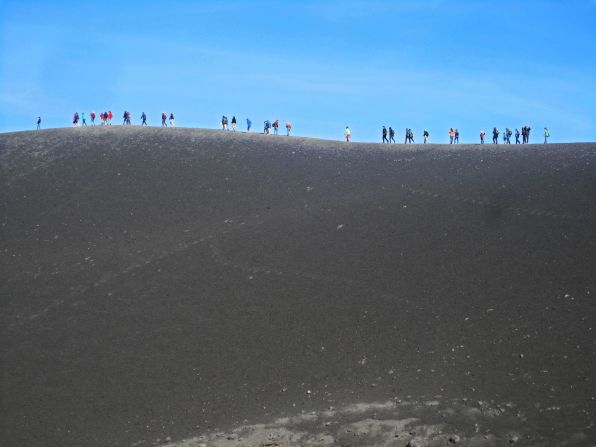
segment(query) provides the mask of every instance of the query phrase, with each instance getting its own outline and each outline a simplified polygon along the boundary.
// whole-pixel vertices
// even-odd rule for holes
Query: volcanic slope
[[[357,144],[194,129],[97,127],[0,134],[2,246],[1,321],[1,446],[380,445],[504,445],[595,445],[596,435],[596,143],[510,146],[459,146]]]

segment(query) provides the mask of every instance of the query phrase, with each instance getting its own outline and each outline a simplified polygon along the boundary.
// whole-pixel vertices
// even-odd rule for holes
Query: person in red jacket
[[[94,111],[92,111],[90,115],[92,124],[93,126],[95,125],[94,122],[96,115]]]
[[[111,121],[113,117],[112,111],[108,111],[108,124],[111,125]]]
[[[273,124],[274,134],[277,135],[278,135],[279,123],[279,119],[278,121],[277,118]]]
[[[292,127],[291,123],[288,121],[287,123],[286,121],[287,136],[290,136],[291,131]]]

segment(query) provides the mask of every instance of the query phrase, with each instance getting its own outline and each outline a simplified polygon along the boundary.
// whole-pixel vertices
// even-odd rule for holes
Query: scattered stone
[[[460,441],[460,437],[457,435],[453,435],[449,437],[448,442],[451,444],[456,444]]]

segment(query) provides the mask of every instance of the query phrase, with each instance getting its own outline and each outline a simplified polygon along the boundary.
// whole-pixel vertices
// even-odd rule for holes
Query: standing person
[[[170,124],[171,127],[175,127],[174,122],[174,115],[175,114],[171,113],[170,114],[169,120]]]
[[[100,116],[101,125],[104,125],[105,124],[104,119],[104,113],[102,112],[100,112],[99,118]]]
[[[544,144],[547,144],[548,142],[548,138],[550,137],[550,133],[547,127],[545,127],[544,130]]]
[[[113,114],[111,110],[109,111],[108,112],[108,124],[111,125],[111,122],[113,118]]]
[[[75,128],[78,124],[78,118],[79,120],[78,112],[75,112],[73,116],[73,126],[75,126]]]
[[[394,130],[390,125],[389,130],[389,143],[395,143],[395,132]]]
[[[104,124],[107,125],[108,125],[108,114],[105,110],[104,112]]]
[[[287,122],[286,123],[287,136],[289,137],[291,132],[292,126],[290,122],[289,121]]]
[[[481,130],[480,132],[480,136],[481,144],[484,144],[484,140],[485,134],[484,130]]]
[[[414,142],[415,144],[414,137],[414,133],[412,129],[409,129],[409,142],[413,144]]]
[[[123,116],[123,125],[126,125],[127,123],[127,111],[124,111]]]
[[[407,128],[406,127],[405,140],[404,144],[408,144],[410,140],[409,141],[410,137],[410,130],[411,129]]]
[[[455,132],[453,128],[450,128],[449,132],[450,144],[453,144],[455,135]]]
[[[349,126],[346,126],[345,130],[345,134],[346,142],[349,143],[351,138],[351,132]]]
[[[277,135],[278,135],[279,121],[276,119],[273,124],[274,134]]]
[[[41,117],[38,116],[37,121],[37,130],[41,130],[40,129],[42,119],[41,121]]]
[[[236,129],[236,125],[237,123],[236,118],[237,117],[233,116],[232,121],[232,129],[235,133]]]
[[[518,130],[516,127],[515,132],[516,145],[519,144],[520,144],[520,138],[519,140],[520,134],[519,128]]]
[[[387,130],[385,126],[382,126],[382,143],[386,143],[385,142],[389,143],[389,141],[387,137]]]
[[[252,123],[250,119],[248,118],[246,119],[247,125],[247,132],[250,132],[251,130]]]
[[[81,116],[82,126],[87,126],[86,121],[86,116],[85,112],[82,112]]]
[[[530,133],[531,129],[529,125],[527,125],[526,128],[526,143],[529,144]]]
[[[90,115],[91,119],[92,126],[95,126],[95,119],[96,115],[94,111],[92,111]]]
[[[506,144],[507,142],[507,132],[505,131],[503,135],[503,144]]]
[[[167,122],[166,124],[167,116],[165,112],[162,112],[161,119],[162,117],[162,122],[161,127],[167,127]]]
[[[270,134],[271,122],[268,120],[267,119],[264,123],[264,133],[265,135],[269,135]]]
[[[494,144],[498,144],[498,139],[499,133],[500,133],[496,127],[494,127],[493,130],[493,142]]]
[[[425,129],[423,133],[424,143],[425,144],[427,143],[429,136],[429,132]]]
[[[458,129],[455,129],[455,131],[454,138],[455,136],[454,142],[455,144],[459,144],[459,134],[460,136]]]
[[[147,121],[146,123],[147,117],[145,113],[146,112],[142,112],[141,118],[142,122],[141,126],[147,126]]]

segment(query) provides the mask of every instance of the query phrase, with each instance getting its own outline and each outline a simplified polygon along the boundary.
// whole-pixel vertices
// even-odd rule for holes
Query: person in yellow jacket
[[[345,133],[346,142],[350,143],[351,133],[349,126],[346,126]]]

